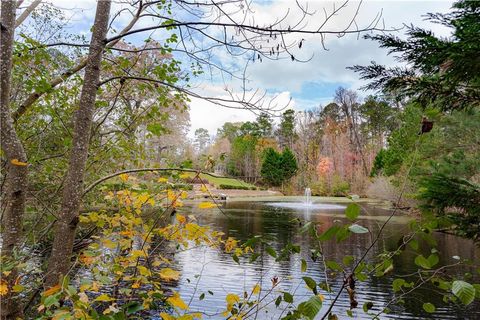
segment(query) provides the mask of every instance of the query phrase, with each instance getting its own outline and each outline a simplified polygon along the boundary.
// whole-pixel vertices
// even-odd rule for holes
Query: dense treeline
[[[272,162],[272,149],[285,152],[292,151],[295,159],[295,174],[293,178],[287,174],[283,180],[288,181],[289,192],[300,192],[306,187],[311,187],[315,195],[345,195],[351,193],[365,194],[374,157],[379,150],[386,146],[387,137],[399,124],[398,115],[401,110],[399,105],[382,97],[370,96],[362,101],[356,92],[342,88],[338,88],[333,102],[325,106],[320,106],[304,111],[286,110],[278,120],[266,113],[260,114],[255,122],[235,123],[226,123],[219,129],[214,142],[209,149],[204,151],[215,159],[217,171],[274,186],[282,184],[264,175],[264,165]]]

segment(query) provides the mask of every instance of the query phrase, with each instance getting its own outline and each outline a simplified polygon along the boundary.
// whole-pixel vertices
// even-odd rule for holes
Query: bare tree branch
[[[22,24],[27,18],[35,9],[41,2],[43,0],[34,0],[22,13],[16,20],[15,23],[15,28],[16,28]],[[16,5],[19,6],[19,4]]]

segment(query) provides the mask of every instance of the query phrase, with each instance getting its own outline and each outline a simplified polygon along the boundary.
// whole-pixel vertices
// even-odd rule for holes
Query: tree
[[[437,23],[452,29],[452,34],[449,38],[438,37],[431,31],[413,26],[407,26],[406,33],[408,39],[403,39],[391,34],[366,35],[365,38],[380,42],[380,47],[388,49],[389,54],[395,54],[398,61],[408,66],[387,68],[374,62],[368,66],[355,66],[351,68],[360,74],[362,79],[370,81],[364,88],[384,91],[399,98],[406,98],[415,100],[423,107],[435,106],[444,111],[480,107],[480,61],[478,55],[480,44],[478,40],[478,34],[480,30],[480,5],[478,1],[457,1],[453,6],[453,11],[447,14],[433,13],[427,15],[427,19],[433,23]]]
[[[111,2],[110,0],[98,1],[87,64],[85,70],[84,80],[78,108],[74,117],[73,147],[70,153],[69,167],[65,177],[65,185],[63,192],[61,209],[55,224],[54,237],[45,285],[47,288],[52,287],[60,282],[62,277],[66,275],[70,267],[70,261],[77,227],[79,220],[79,211],[83,194],[83,184],[90,140],[90,135],[100,74],[100,67],[105,46],[105,38],[107,34]]]
[[[19,251],[22,238],[22,219],[25,209],[27,186],[27,156],[13,123],[10,111],[10,100],[12,69],[12,56],[14,40],[16,0],[1,1],[1,33],[0,56],[0,76],[1,80],[0,107],[1,147],[5,154],[6,165],[5,190],[2,194],[2,210],[5,210],[2,216],[2,256],[10,258]],[[9,295],[1,300],[1,317],[13,319],[22,316],[22,308]],[[7,284],[12,285],[18,274],[15,269],[7,278]]]
[[[292,109],[290,109],[285,111],[282,115],[280,126],[277,132],[280,146],[283,148],[287,147],[291,149],[295,140],[296,136],[295,129],[295,111]]]
[[[203,128],[198,128],[197,130],[196,128],[194,135],[195,135],[194,142],[197,150],[196,150],[198,154],[201,154],[205,152],[208,145],[209,145],[210,141],[210,136],[208,130]]]
[[[358,110],[359,106],[357,94],[353,91],[340,87],[336,91],[334,100],[339,106],[347,123],[349,131],[350,145],[354,148],[354,152],[360,155],[363,168],[365,175],[368,175],[368,168],[363,150],[362,142],[361,142],[358,130],[359,123]]]
[[[297,172],[298,168],[296,158],[292,151],[288,148],[285,148],[281,155],[280,164],[283,180],[286,181],[290,180]]]
[[[261,168],[261,174],[262,178],[267,184],[275,186],[280,186],[283,180],[283,173],[281,161],[282,161],[280,154],[272,148],[265,149],[265,151]]]
[[[461,234],[471,237],[478,233],[478,211],[472,208],[476,206],[478,190],[477,172],[478,168],[478,127],[477,121],[480,97],[480,67],[478,35],[480,28],[480,6],[479,2],[457,1],[453,6],[453,11],[446,14],[429,14],[428,19],[434,23],[439,23],[453,30],[449,38],[439,38],[431,31],[411,26],[406,29],[407,39],[403,40],[393,35],[376,35],[367,37],[379,42],[381,47],[387,48],[390,54],[398,54],[397,59],[405,63],[407,67],[386,68],[373,62],[370,66],[356,66],[352,67],[364,79],[369,80],[368,88],[382,91],[398,100],[407,100],[408,104],[400,117],[401,125],[389,138],[388,148],[377,155],[375,173],[382,169],[384,174],[389,175],[409,173],[410,182],[418,188],[417,195],[423,207],[443,218],[448,218],[456,224]],[[430,133],[419,132],[423,117],[435,120],[433,129]]]
[[[290,149],[286,148],[282,153],[279,153],[272,148],[267,148],[264,152],[263,161],[261,167],[261,174],[263,179],[267,184],[275,186],[279,186],[286,181],[290,180],[296,173],[298,169],[296,160],[295,156]]]
[[[273,126],[272,122],[273,122],[271,117],[268,113],[264,112],[263,112],[257,117],[256,122],[256,130],[258,131],[258,135],[261,137],[271,137],[272,133]]]

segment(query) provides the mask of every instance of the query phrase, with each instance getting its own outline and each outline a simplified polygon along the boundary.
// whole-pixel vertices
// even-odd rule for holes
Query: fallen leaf
[[[28,164],[29,163],[19,161],[19,160],[15,158],[16,159],[12,159],[11,162],[13,165],[20,166],[27,166]]]

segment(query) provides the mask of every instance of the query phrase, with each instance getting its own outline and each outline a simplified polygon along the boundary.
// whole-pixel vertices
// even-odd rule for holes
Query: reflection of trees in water
[[[270,246],[278,252],[291,242],[301,247],[301,254],[292,256],[282,261],[276,261],[265,251],[266,245],[258,248],[260,255],[255,262],[249,263],[247,258],[241,258],[241,265],[234,263],[230,255],[214,248],[193,250],[187,253],[183,253],[180,259],[174,258],[174,264],[187,273],[197,272],[202,266],[201,258],[211,262],[221,271],[223,275],[215,275],[214,280],[203,279],[203,286],[213,286],[212,290],[218,290],[220,286],[236,286],[240,283],[252,284],[261,281],[263,286],[270,287],[270,277],[277,275],[282,281],[282,290],[293,290],[296,285],[302,282],[301,277],[307,275],[319,283],[325,281],[322,261],[312,262],[309,255],[310,250],[318,246],[312,238],[299,232],[302,225],[298,219],[303,220],[305,212],[273,207],[258,203],[237,202],[239,203],[228,203],[223,207],[225,215],[216,210],[202,210],[194,208],[182,208],[182,214],[195,214],[199,225],[209,225],[215,230],[224,232],[226,237],[232,236],[242,242],[256,235],[264,235]],[[415,272],[417,268],[413,263],[416,253],[407,250],[394,258],[394,270],[383,278],[372,275],[364,282],[357,281],[357,298],[360,304],[355,314],[359,317],[366,316],[360,308],[365,301],[373,301],[377,311],[394,297],[392,282],[397,275],[403,275]],[[325,260],[333,260],[341,264],[344,255],[361,256],[371,242],[371,236],[367,234],[352,234],[347,240],[338,243],[333,239],[322,244]],[[404,316],[427,318],[422,308],[423,302],[430,302],[438,307],[443,306],[442,298],[431,284],[415,291],[405,299],[405,304],[401,306],[390,306],[396,312],[389,316],[394,318],[400,314]],[[441,264],[451,263],[453,255],[478,259],[480,251],[469,241],[450,235],[437,233],[435,236]],[[394,251],[399,244],[404,234],[408,233],[408,225],[392,222],[386,228],[383,235],[367,259],[371,261],[379,253]],[[334,216],[312,212],[309,219],[318,225],[318,232],[323,232],[339,221],[346,224],[344,219],[339,219],[337,210]],[[362,219],[357,222],[375,234],[383,220],[379,219]],[[329,282],[336,292],[343,284],[343,273],[332,274],[329,270]],[[477,302],[467,310],[457,310],[452,306],[447,306],[446,312],[467,317],[479,306]],[[337,312],[348,308],[348,298],[345,292],[337,308]],[[382,209],[369,209],[369,216],[384,216],[389,212]],[[307,273],[301,273],[299,261],[302,257],[309,263]],[[188,290],[186,283],[174,283],[182,290]],[[297,294],[308,294],[301,284]],[[467,270],[456,269],[455,273],[462,273]],[[431,248],[424,247],[426,255]],[[192,278],[194,274],[186,274],[182,277],[188,276]],[[414,277],[405,280],[413,281]]]

